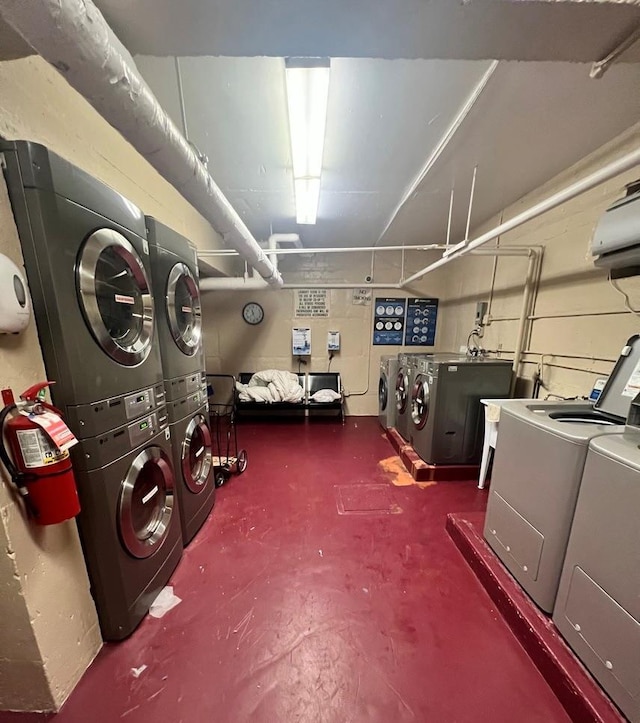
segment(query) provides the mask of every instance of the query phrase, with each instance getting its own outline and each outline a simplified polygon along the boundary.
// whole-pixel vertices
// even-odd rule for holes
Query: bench
[[[236,409],[238,418],[247,417],[285,416],[289,417],[326,416],[326,412],[334,412],[344,423],[344,397],[340,374],[336,373],[309,372],[296,374],[304,391],[304,398],[299,402],[277,402],[269,403],[253,401],[240,401],[236,394]],[[333,402],[318,402],[311,399],[312,395],[321,389],[331,389],[340,394],[340,399]],[[248,383],[252,376],[253,372],[244,372],[239,374],[239,381],[244,384]]]

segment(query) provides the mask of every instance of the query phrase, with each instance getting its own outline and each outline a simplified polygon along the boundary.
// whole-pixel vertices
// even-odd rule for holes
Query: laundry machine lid
[[[617,418],[621,421],[626,419],[633,399],[640,391],[640,335],[634,335],[628,339],[598,399],[594,405],[595,409]]]
[[[634,429],[630,430],[628,429],[625,433],[600,436],[591,441],[590,450],[601,455],[632,468],[640,473],[640,431]]]
[[[192,493],[197,494],[204,490],[212,468],[212,446],[210,429],[204,415],[198,412],[192,418],[187,426],[181,452],[181,463],[183,479],[187,487]]]
[[[167,319],[172,336],[179,349],[188,356],[192,356],[199,351],[202,333],[201,322],[201,305],[198,284],[189,267],[184,263],[180,262],[175,264],[171,269],[167,278],[166,301]]]
[[[90,234],[83,244],[79,253],[76,271],[77,292],[84,318],[94,338],[101,347],[114,361],[125,366],[135,366],[144,361],[151,351],[154,330],[153,301],[145,268],[135,248],[121,233],[109,228],[101,228]]]
[[[158,550],[167,535],[173,508],[174,476],[171,463],[165,452],[159,446],[151,446],[142,450],[135,458],[121,483],[117,514],[118,527],[122,543],[127,551],[136,558],[147,558]]]

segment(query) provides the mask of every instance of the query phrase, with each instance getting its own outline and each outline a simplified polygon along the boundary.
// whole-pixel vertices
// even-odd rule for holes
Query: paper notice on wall
[[[352,303],[355,305],[370,305],[372,301],[372,290],[365,288],[359,288],[353,290]]]
[[[311,356],[311,328],[299,328],[292,328],[292,352],[294,356]]]
[[[328,294],[326,289],[301,289],[295,291],[295,303],[294,316],[298,318],[305,317],[329,317],[329,311]]]
[[[623,390],[622,395],[627,397],[634,398],[640,391],[640,360],[636,365]]]

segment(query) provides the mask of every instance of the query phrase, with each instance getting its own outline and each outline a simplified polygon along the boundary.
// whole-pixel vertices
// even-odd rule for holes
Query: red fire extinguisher
[[[21,401],[15,404],[11,390],[2,390],[5,406],[0,413],[0,458],[10,474],[13,481],[23,498],[29,514],[38,524],[45,525],[57,524],[74,517],[81,511],[69,452],[58,448],[40,425],[33,421],[34,417],[46,411],[53,412],[56,416],[61,417],[59,410],[43,401],[39,394],[53,382],[43,382],[30,387],[20,395]],[[7,452],[4,441],[5,435],[11,451],[11,457]]]

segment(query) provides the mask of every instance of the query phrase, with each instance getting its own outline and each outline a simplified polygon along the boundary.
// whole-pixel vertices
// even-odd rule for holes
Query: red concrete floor
[[[173,578],[174,591],[184,601],[161,619],[147,618],[128,641],[105,647],[55,720],[59,723],[170,723],[290,723],[339,723],[416,721],[434,723],[521,723],[568,721],[565,712],[502,619],[445,530],[446,513],[483,510],[487,496],[471,483],[443,482],[426,488],[392,486],[377,462],[394,454],[374,418],[351,419],[346,423],[315,421],[240,426],[239,435],[250,456],[248,470],[220,490],[214,513],[187,551]],[[0,715],[0,722],[26,720],[25,716]],[[145,664],[149,667],[136,679],[130,670]]]

